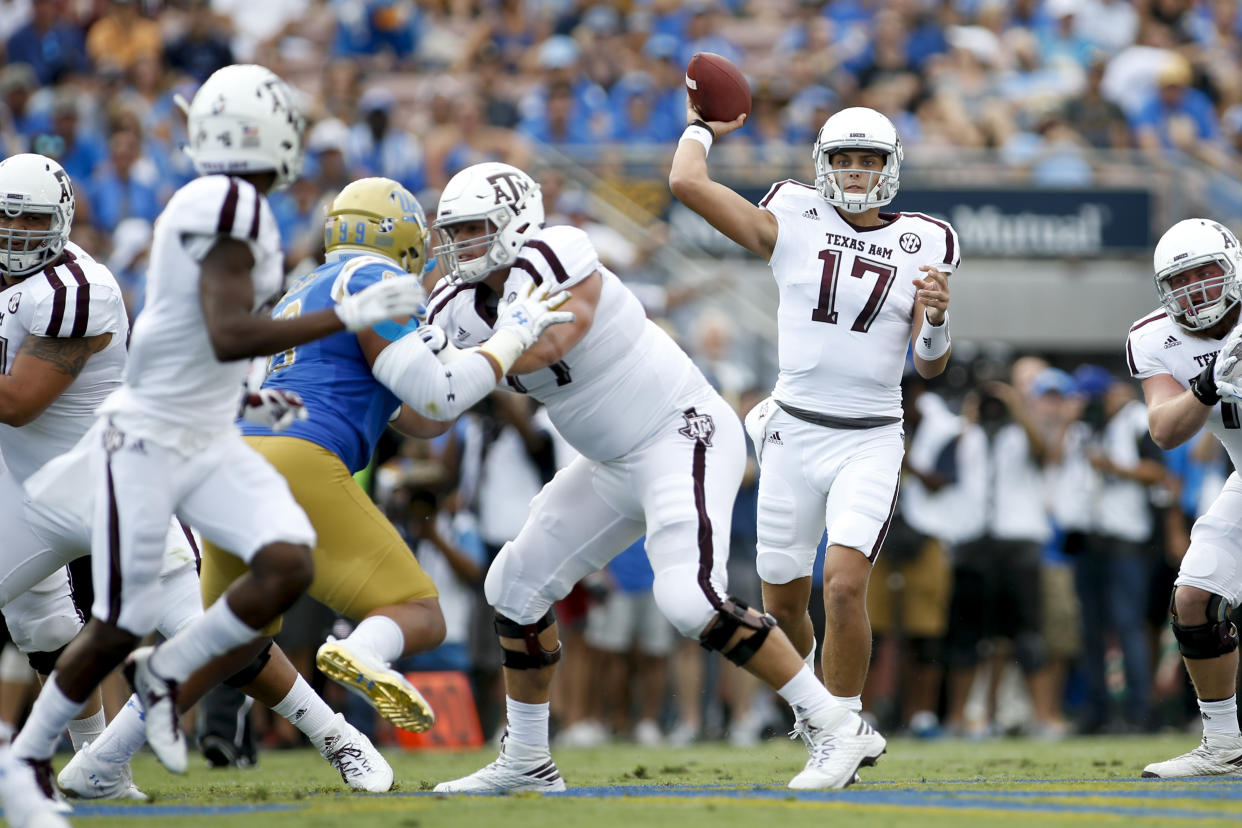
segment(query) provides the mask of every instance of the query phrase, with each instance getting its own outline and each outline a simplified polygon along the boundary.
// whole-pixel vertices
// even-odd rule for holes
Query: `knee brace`
[[[270,639],[261,652],[246,666],[228,678],[224,680],[223,684],[235,688],[240,689],[254,681],[269,661],[272,643]]]
[[[495,614],[494,627],[498,635],[504,638],[521,639],[525,646],[524,650],[512,650],[502,645],[504,657],[503,666],[510,669],[522,670],[543,668],[557,663],[561,656],[561,647],[559,640],[554,650],[545,650],[539,639],[539,634],[556,622],[555,614],[551,609],[535,623],[523,625],[499,613]]]
[[[757,617],[748,612],[749,606],[739,599],[727,598],[718,609],[715,621],[699,636],[700,644],[703,648],[720,652],[731,661],[739,666],[744,666],[756,653],[778,622],[767,612]],[[753,630],[753,634],[739,641],[731,648],[726,650],[729,641],[738,630],[743,628]]]
[[[56,663],[59,657],[67,645],[64,645],[52,651],[43,651],[26,653],[27,658],[31,668],[41,675],[48,676],[53,672]]]
[[[1186,659],[1209,659],[1228,654],[1237,649],[1239,643],[1238,630],[1229,618],[1232,608],[1227,599],[1219,595],[1214,594],[1209,598],[1206,610],[1207,622],[1195,625],[1183,625],[1177,615],[1175,602],[1171,604],[1172,628],[1181,653]]]

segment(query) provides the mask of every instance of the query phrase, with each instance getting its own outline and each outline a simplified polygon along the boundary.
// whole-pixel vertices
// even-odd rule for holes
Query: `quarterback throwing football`
[[[922,214],[881,212],[897,193],[903,151],[896,130],[884,115],[868,108],[849,108],[836,113],[822,125],[813,148],[816,177],[814,187],[788,180],[775,184],[757,206],[708,175],[707,157],[714,140],[742,126],[746,117],[706,124],[688,104],[688,125],[670,166],[672,194],[725,235],[769,263],[779,289],[778,331],[779,377],[773,394],[747,416],[747,427],[760,460],[757,567],[762,580],[765,606],[810,664],[816,647],[808,609],[816,547],[827,528],[828,543],[823,582],[827,626],[823,651],[823,674],[837,706],[826,725],[798,721],[797,730],[823,740],[829,750],[850,758],[840,763],[832,785],[849,784],[858,760],[871,763],[884,751],[885,740],[858,719],[872,638],[865,603],[868,579],[891,519],[897,495],[903,448],[900,383],[908,345],[913,340],[914,367],[924,378],[941,374],[949,359],[948,276],[959,264],[960,246],[950,225]]]

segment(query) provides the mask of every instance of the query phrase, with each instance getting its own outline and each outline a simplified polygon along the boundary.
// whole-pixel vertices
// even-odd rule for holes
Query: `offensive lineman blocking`
[[[566,787],[548,747],[549,688],[561,650],[552,606],[583,577],[596,570],[646,532],[657,604],[675,627],[765,680],[810,723],[810,757],[790,788],[843,787],[871,756],[833,751],[823,739],[836,715],[830,697],[771,619],[726,596],[726,571],[732,504],[741,480],[745,443],[737,416],[675,343],[647,318],[639,302],[604,265],[583,230],[567,226],[545,227],[540,187],[522,171],[501,163],[482,163],[459,172],[445,187],[434,227],[442,240],[435,250],[450,273],[430,295],[428,321],[444,330],[449,343],[443,353],[487,341],[507,306],[533,282],[574,289],[566,306],[576,320],[553,328],[511,366],[509,387],[543,402],[555,427],[581,455],[553,478],[533,500],[527,523],[490,566],[484,586],[504,655],[508,729],[498,759],[470,776],[436,785],[438,792],[560,791]]]
[[[1242,482],[1236,469],[1242,468],[1242,378],[1242,329],[1238,326],[1242,297],[1242,249],[1233,233],[1215,221],[1197,218],[1180,221],[1163,234],[1154,251],[1154,279],[1162,308],[1136,321],[1127,336],[1126,353],[1131,376],[1142,381],[1152,439],[1163,449],[1171,449],[1191,439],[1205,426],[1220,440],[1235,468],[1214,503],[1192,526],[1190,544],[1180,564],[1171,602],[1172,628],[1197,697],[1203,723],[1202,744],[1183,755],[1145,766],[1142,777],[1242,776],[1242,735],[1238,724],[1235,683],[1238,667],[1238,633],[1229,616],[1242,597]]]

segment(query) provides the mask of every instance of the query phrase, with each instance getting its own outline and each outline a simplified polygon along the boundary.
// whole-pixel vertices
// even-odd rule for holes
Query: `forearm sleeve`
[[[496,388],[496,377],[492,362],[483,354],[473,349],[461,352],[451,365],[444,365],[418,336],[407,335],[389,345],[378,356],[371,367],[373,375],[418,414],[433,420],[452,421]]]

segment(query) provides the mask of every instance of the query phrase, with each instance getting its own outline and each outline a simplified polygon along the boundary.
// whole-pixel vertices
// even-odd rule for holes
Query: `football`
[[[690,101],[705,121],[731,121],[743,114],[749,115],[752,103],[750,87],[745,77],[735,64],[723,56],[708,52],[699,52],[692,56],[687,67],[685,79]]]

